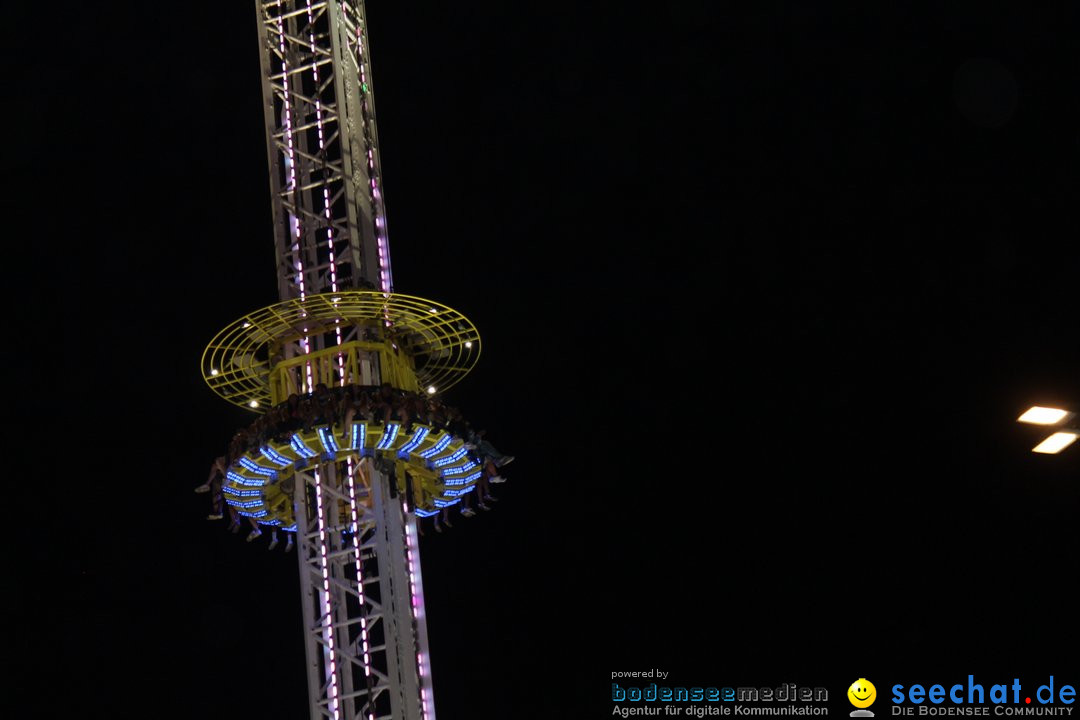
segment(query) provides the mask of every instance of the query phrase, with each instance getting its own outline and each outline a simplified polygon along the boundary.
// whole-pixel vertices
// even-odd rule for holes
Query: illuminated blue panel
[[[239,464],[251,472],[268,477],[272,479],[276,479],[278,474],[277,471],[269,468],[262,467],[249,458],[245,456],[239,459]]]
[[[442,467],[458,461],[465,457],[468,452],[467,448],[461,447],[451,455],[434,461],[431,465],[433,467]]]
[[[355,450],[363,448],[366,442],[366,425],[361,423],[353,423],[351,437],[351,448]]]
[[[297,526],[295,522],[291,525],[282,527],[282,530],[288,532],[296,532],[297,530]]]
[[[335,438],[329,428],[321,427],[318,430],[318,435],[321,443],[325,451],[328,453],[336,454],[339,449]]]
[[[238,490],[228,486],[224,486],[222,491],[226,494],[241,497],[259,497],[262,495],[262,491],[253,489],[249,490]]]
[[[260,448],[260,453],[266,458],[282,467],[289,467],[293,462],[279,453],[271,447],[265,446]]]
[[[452,506],[460,502],[460,497],[451,501],[449,501],[438,499],[434,499],[434,505],[439,508],[443,508]]]
[[[443,494],[449,497],[460,497],[476,489],[476,485],[474,484],[461,489],[451,490],[445,490]]]
[[[259,499],[243,501],[234,499],[226,496],[225,501],[229,506],[248,509],[264,507],[263,500]]]
[[[421,458],[428,459],[443,452],[453,439],[453,435],[446,433],[437,441],[435,445],[420,453]]]
[[[303,441],[299,433],[297,433],[292,436],[290,444],[295,451],[304,458],[308,458],[316,457],[317,453],[307,446]]]
[[[265,485],[266,481],[261,479],[246,478],[231,470],[226,472],[226,477],[231,481],[241,485],[252,487],[261,487]]]
[[[415,515],[422,518],[429,517],[433,516],[439,513],[439,510],[426,510],[417,508],[415,511]]]
[[[384,450],[388,449],[396,439],[401,425],[394,423],[389,423],[386,427],[380,440],[376,447],[377,450]]]
[[[455,477],[445,478],[444,483],[445,485],[450,487],[459,486],[472,482],[480,478],[482,474],[482,471],[478,470],[469,475],[462,477]]]
[[[240,510],[238,514],[245,517],[260,518],[268,516],[268,512],[264,509],[256,512],[251,512]]]
[[[476,462],[470,461],[464,465],[446,469],[441,472],[441,477],[446,478],[454,476],[463,475],[477,467]]]
[[[257,523],[261,525],[274,526],[280,526],[283,522],[279,519],[275,518],[268,520],[261,520]]]
[[[414,433],[412,438],[398,450],[398,458],[407,459],[410,454],[418,447],[430,431],[428,427],[420,426]]]

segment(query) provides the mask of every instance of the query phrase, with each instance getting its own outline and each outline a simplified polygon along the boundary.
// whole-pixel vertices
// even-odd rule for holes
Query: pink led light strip
[[[419,603],[416,588],[414,556],[414,548],[416,544],[415,531],[415,524],[407,521],[405,529],[406,533],[406,548],[409,577],[410,603],[414,626],[418,625],[418,615]],[[417,652],[416,657],[418,670],[422,716],[426,719],[429,715],[429,706],[430,702],[424,686],[424,681],[428,673],[426,665],[426,659],[422,652]],[[407,517],[409,511],[408,502],[403,500],[402,507]]]
[[[320,81],[317,58],[317,48],[314,31],[314,23],[313,8],[311,0],[307,0],[307,7],[309,38],[312,57],[312,71],[315,90],[314,94],[316,110],[316,125],[319,148],[321,153],[325,153],[325,137],[321,101],[319,94]],[[332,218],[328,188],[324,183],[323,188],[324,212],[327,225],[327,239],[330,268],[331,292],[338,292]],[[344,387],[346,383],[343,354],[339,354],[337,358],[340,384]],[[335,321],[336,344],[340,346],[343,340],[339,321]]]
[[[321,475],[317,467],[314,472],[315,479],[316,501],[319,533],[320,567],[322,578],[322,589],[320,595],[323,617],[323,636],[327,647],[329,684],[328,692],[330,709],[334,718],[339,718],[338,694],[334,637],[332,622],[332,611],[330,599],[330,590],[325,520],[323,509],[322,486]]]
[[[314,474],[319,535],[319,560],[323,583],[320,598],[322,609],[323,638],[327,648],[329,684],[328,693],[330,710],[335,720],[340,718],[331,607],[330,602],[326,531],[323,507],[321,475],[317,467]],[[281,9],[281,0],[277,0],[279,49],[282,58],[283,94],[289,173],[288,186],[295,193],[297,188],[293,133],[289,94],[289,77],[286,59],[285,32]],[[296,257],[297,278],[301,300],[306,298],[302,257],[300,250],[301,231],[298,219],[290,213],[290,232],[295,231],[295,243],[293,247]],[[308,390],[313,389],[312,365],[307,361],[305,369]],[[300,339],[304,354],[310,354],[310,344],[306,336],[307,328],[303,328],[305,335]]]
[[[316,470],[316,495],[319,518],[320,538],[320,562],[323,575],[323,609],[326,626],[324,634],[329,649],[330,661],[329,672],[333,678],[330,690],[332,711],[337,718],[336,660],[333,649],[332,612],[329,596],[326,535],[322,503],[321,475]],[[357,575],[357,590],[360,604],[364,603],[362,560],[360,546],[358,514],[355,486],[355,469],[351,457],[347,463],[347,477],[354,542],[354,558]],[[324,185],[323,190],[324,212],[327,224],[327,240],[330,269],[331,291],[338,292],[331,207],[328,188]],[[320,81],[317,62],[312,62],[312,73],[315,90],[316,128],[320,151],[325,153],[325,136],[321,100],[318,95]],[[366,618],[361,616],[361,637],[365,675],[371,675],[368,635]],[[307,9],[310,47],[313,58],[318,54],[314,31],[314,16],[311,0],[307,0]],[[343,354],[338,354],[338,373],[341,386],[347,385]],[[335,328],[336,344],[340,346],[343,341],[341,330],[339,325]],[[310,364],[308,364],[309,380],[310,386]]]
[[[360,531],[358,520],[359,516],[355,488],[355,469],[352,459],[348,459],[348,488],[350,503],[352,530],[354,541],[355,564],[357,576],[357,585],[361,606],[364,602]],[[365,675],[371,676],[368,637],[366,618],[362,613],[361,618],[361,637],[363,652],[363,663]]]
[[[373,146],[369,145],[367,152],[367,160],[372,194],[374,199],[373,208],[375,215],[376,233],[379,261],[380,287],[384,293],[389,293],[391,289],[391,279],[389,265],[389,254],[387,242],[385,217],[382,211],[382,202],[381,193],[378,185]],[[362,89],[367,86],[367,79],[365,69],[362,22],[357,22],[356,36],[357,46],[357,57]]]
[[[285,33],[281,10],[281,0],[277,0],[278,15],[277,26],[279,41],[279,49],[282,58],[281,62],[283,89],[283,99],[286,141],[287,147],[287,163],[289,174],[287,181],[288,187],[295,194],[297,185],[294,143],[294,133],[292,127],[291,107],[288,98],[290,93],[288,68],[286,59]],[[295,241],[292,246],[296,259],[297,281],[301,300],[306,299],[306,292],[302,259],[301,244],[301,230],[299,220],[294,214],[290,213],[290,235],[295,234]],[[314,385],[311,362],[305,364],[307,390],[312,390]],[[311,348],[304,328],[305,335],[299,341],[305,354],[310,354]],[[292,204],[297,205],[295,195]]]

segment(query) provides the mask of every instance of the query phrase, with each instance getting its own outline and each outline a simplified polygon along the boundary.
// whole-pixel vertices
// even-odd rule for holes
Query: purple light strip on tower
[[[326,654],[328,662],[329,685],[328,690],[329,707],[335,719],[340,718],[338,702],[338,690],[336,672],[336,663],[332,609],[330,599],[330,591],[328,561],[328,553],[323,505],[321,475],[317,467],[314,472],[317,510],[319,542],[319,561],[322,578],[322,588],[320,595],[323,614],[322,619],[324,641],[326,645]]]
[[[316,111],[316,128],[320,153],[325,153],[325,138],[321,100],[319,96],[320,79],[318,70],[317,53],[318,49],[315,41],[313,9],[311,0],[307,0],[307,9],[309,33],[309,40],[313,59],[312,70],[315,91],[314,95]],[[327,225],[327,239],[330,269],[331,291],[336,293],[338,289],[336,270],[336,259],[334,249],[333,220],[330,203],[328,186],[323,185],[324,214]],[[339,380],[343,388],[346,384],[343,354],[337,355]],[[343,340],[339,321],[335,320],[336,344],[340,346]]]
[[[286,163],[288,171],[287,186],[294,194],[297,186],[294,141],[294,132],[292,127],[291,106],[289,100],[290,90],[284,27],[281,15],[281,0],[277,0],[279,49],[282,58],[281,63],[283,90],[283,104],[285,132],[287,151]],[[290,238],[295,233],[296,242],[293,246],[296,256],[297,282],[299,286],[302,300],[306,295],[304,286],[302,257],[299,251],[300,233],[299,222],[295,215],[290,212]],[[297,204],[294,196],[293,205]]]
[[[316,494],[319,534],[319,558],[324,587],[320,593],[323,609],[323,634],[327,649],[329,681],[328,695],[330,709],[335,720],[340,718],[332,620],[329,590],[329,580],[325,520],[323,515],[322,486],[320,474],[317,467],[314,474]],[[289,76],[286,58],[285,31],[281,11],[281,0],[277,0],[279,47],[281,57],[286,144],[288,149],[287,164],[289,173],[288,186],[294,195],[293,200],[294,207],[298,205],[296,196],[297,188],[293,130],[289,94]],[[290,213],[290,235],[295,231],[295,243],[293,247],[296,259],[297,279],[301,300],[306,298],[301,248],[301,228],[297,218]],[[306,368],[307,390],[313,389],[311,361],[305,363]],[[310,354],[310,345],[306,336],[307,328],[300,342],[305,355]]]
[[[327,235],[330,265],[331,291],[337,292],[336,264],[333,241],[332,215],[330,205],[328,188],[324,185],[323,189],[324,207],[324,213],[327,223]],[[317,62],[313,61],[312,70],[314,85],[316,91],[314,95],[316,111],[316,127],[319,147],[321,153],[325,152],[325,138],[320,96],[319,98],[318,91],[320,81]],[[315,39],[313,10],[311,0],[307,0],[307,9],[309,28],[309,39],[313,58],[317,57],[317,47]]]
[[[382,199],[379,187],[373,147],[369,144],[367,152],[367,161],[369,173],[375,218],[377,246],[379,261],[380,287],[384,293],[389,293],[391,289],[391,278],[389,262],[389,253],[386,234],[386,222],[384,213],[382,209]],[[366,98],[369,93],[367,87],[366,64],[364,58],[363,27],[361,23],[357,23],[357,58],[361,82],[361,88],[365,97],[364,107],[369,107]]]
[[[283,88],[283,105],[286,143],[287,147],[286,164],[288,170],[287,187],[294,193],[293,201],[294,207],[298,205],[296,195],[297,183],[294,144],[294,133],[292,125],[291,108],[289,101],[289,74],[286,58],[285,31],[281,13],[281,0],[277,0],[278,24],[279,49],[282,57],[281,63]],[[296,260],[297,280],[301,301],[306,298],[301,246],[301,230],[299,220],[294,214],[290,212],[289,223],[290,238],[295,240],[292,247]],[[314,387],[311,364],[307,362],[305,372],[307,386],[301,389],[310,392]],[[305,335],[301,338],[300,343],[305,355],[310,353],[310,345],[304,328]]]
[[[358,519],[358,507],[355,490],[355,469],[351,456],[348,460],[348,471],[347,475],[351,514],[351,523],[354,542],[355,565],[357,576],[356,584],[360,602],[362,608],[364,600],[360,533]],[[360,619],[361,623],[361,636],[363,652],[363,663],[365,675],[370,676],[371,672],[370,667],[369,648],[366,617],[362,614]]]
[[[418,623],[420,602],[416,590],[416,561],[414,560],[416,543],[415,530],[415,521],[408,522],[408,502],[403,499],[403,509],[407,519],[405,528],[407,559],[409,577],[410,605],[414,626]],[[424,653],[417,651],[416,657],[419,679],[422,716],[425,720],[431,715],[429,710],[430,700],[424,687],[425,679],[428,675],[427,660]]]

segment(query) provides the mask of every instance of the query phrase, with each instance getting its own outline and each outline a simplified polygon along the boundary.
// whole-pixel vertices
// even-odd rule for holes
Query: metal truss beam
[[[281,301],[360,288],[393,290],[365,16],[362,2],[350,0],[255,0],[279,293]],[[396,490],[396,481],[369,461],[325,461],[296,474],[294,497],[311,718],[339,720],[435,720],[415,520]],[[358,339],[359,329],[346,327],[286,344],[276,361],[288,360]],[[372,381],[380,381],[380,368],[371,367]]]
[[[354,465],[348,462],[324,462],[296,474],[295,502],[300,580],[307,659],[311,717],[353,720],[434,720],[434,711],[415,521],[393,488],[394,479],[381,472],[370,459]]]
[[[263,96],[280,298],[284,300],[314,293],[371,287],[391,292],[392,283],[370,67],[367,51],[366,24],[362,4],[337,0],[318,2],[303,0],[256,0],[263,85]]]

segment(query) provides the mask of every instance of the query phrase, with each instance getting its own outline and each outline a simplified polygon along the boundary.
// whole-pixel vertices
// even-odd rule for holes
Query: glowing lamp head
[[[470,349],[472,348],[472,342],[470,341],[466,341],[464,344],[465,348]]]
[[[242,326],[244,328],[249,328],[251,325],[251,323],[247,321],[245,321]]]
[[[429,386],[427,389],[427,393],[430,394],[435,394],[436,390],[435,386]]]
[[[254,408],[258,408],[259,404],[257,400],[251,400],[249,403],[249,407]]]
[[[1034,452],[1044,454],[1057,454],[1073,443],[1077,439],[1078,434],[1074,432],[1056,432],[1047,438],[1031,450]]]
[[[1043,425],[1055,425],[1071,417],[1073,413],[1062,409],[1033,406],[1021,415],[1017,420],[1019,422]]]
[[[219,374],[219,370],[215,368],[212,368],[211,371],[211,376],[216,376]]]

